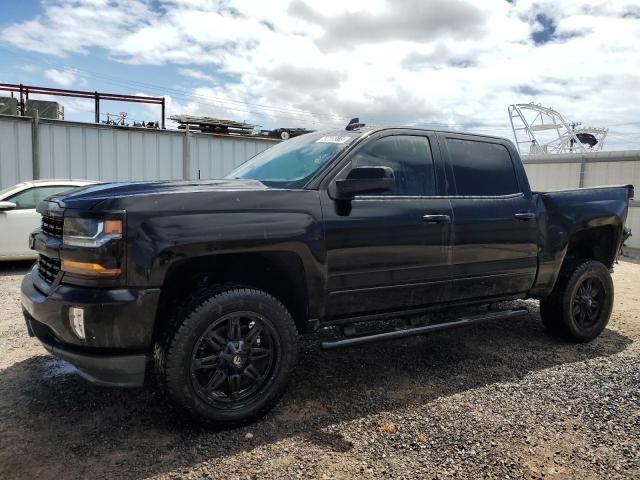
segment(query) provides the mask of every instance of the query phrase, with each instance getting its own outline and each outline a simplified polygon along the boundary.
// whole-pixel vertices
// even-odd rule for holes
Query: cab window
[[[456,194],[462,196],[498,196],[514,194],[520,191],[513,162],[508,151],[503,145],[487,142],[447,138],[446,143],[449,155],[456,187]]]
[[[395,135],[373,140],[355,154],[352,160],[352,168],[367,166],[384,166],[393,168],[395,176],[395,191],[387,192],[381,195],[390,196],[424,196],[435,195],[435,181],[433,161],[429,139],[423,136],[401,135]],[[374,194],[378,196],[382,194]]]

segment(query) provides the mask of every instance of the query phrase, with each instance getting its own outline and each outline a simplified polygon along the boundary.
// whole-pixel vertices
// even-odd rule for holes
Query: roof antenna
[[[360,122],[358,117],[357,117],[350,120],[345,129],[348,131],[352,131],[365,126],[365,124]]]

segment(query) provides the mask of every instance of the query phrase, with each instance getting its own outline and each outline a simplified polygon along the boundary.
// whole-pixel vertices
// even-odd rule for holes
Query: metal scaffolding
[[[156,104],[161,106],[161,128],[165,129],[165,97],[160,97],[140,96],[132,95],[85,91],[33,86],[29,85],[17,84],[0,83],[0,91],[8,91],[14,93],[19,93],[19,99],[18,112],[20,116],[25,116],[25,103],[29,98],[29,94],[37,94],[81,98],[94,99],[95,105],[95,123],[100,123],[100,101],[103,100],[129,102],[137,103]]]

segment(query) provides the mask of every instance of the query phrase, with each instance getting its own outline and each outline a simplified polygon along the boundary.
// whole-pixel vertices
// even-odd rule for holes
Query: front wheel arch
[[[282,302],[293,317],[298,331],[304,333],[310,331],[309,318],[315,318],[319,315],[317,303],[320,301],[311,293],[314,285],[319,283],[318,273],[309,265],[309,260],[294,252],[276,250],[260,252],[237,252],[206,255],[177,261],[168,268],[163,280],[154,331],[154,339],[158,339],[164,332],[175,328],[176,310],[183,308],[183,298],[198,296],[204,291],[211,291],[222,286],[243,286],[264,291]]]

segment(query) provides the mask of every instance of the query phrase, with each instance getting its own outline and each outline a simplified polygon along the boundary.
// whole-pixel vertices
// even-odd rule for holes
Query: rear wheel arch
[[[617,255],[617,240],[619,236],[614,225],[605,225],[601,226],[583,229],[572,234],[568,243],[563,266],[568,263],[578,259],[586,259],[595,260],[603,264],[609,268],[613,265]]]

